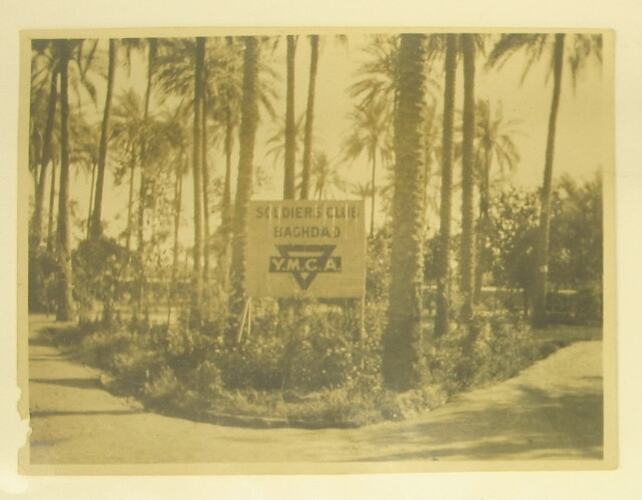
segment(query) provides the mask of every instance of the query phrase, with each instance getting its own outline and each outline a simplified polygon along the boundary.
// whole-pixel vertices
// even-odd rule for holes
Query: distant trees
[[[364,154],[371,165],[370,186],[371,207],[370,212],[370,237],[374,236],[374,224],[376,205],[376,190],[377,158],[388,159],[389,155],[386,146],[386,134],[389,127],[389,117],[385,100],[371,100],[356,106],[349,115],[352,125],[352,131],[345,140],[343,147],[347,159],[353,160]]]
[[[518,132],[516,120],[505,120],[501,104],[492,109],[489,101],[480,99],[477,103],[476,112],[476,142],[475,163],[479,194],[479,206],[477,226],[477,239],[476,246],[477,258],[475,270],[475,284],[474,301],[478,303],[480,299],[484,273],[490,270],[490,264],[492,248],[489,233],[492,229],[490,220],[491,174],[494,166],[504,175],[514,170],[520,158],[514,138]]]

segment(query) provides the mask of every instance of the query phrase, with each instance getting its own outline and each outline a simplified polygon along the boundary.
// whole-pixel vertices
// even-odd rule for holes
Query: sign
[[[254,201],[250,203],[248,217],[248,237],[246,251],[246,290],[250,297],[284,297],[359,298],[365,294],[365,254],[366,248],[364,206],[363,201],[289,201]]]

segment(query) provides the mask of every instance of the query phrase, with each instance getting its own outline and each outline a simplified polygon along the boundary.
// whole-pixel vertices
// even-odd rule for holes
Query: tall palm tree
[[[225,103],[220,121],[225,130],[224,146],[225,160],[225,170],[221,208],[221,218],[222,250],[220,254],[219,265],[223,290],[227,290],[228,286],[230,259],[230,243],[232,227],[232,154],[234,143],[234,134],[238,125],[241,90],[238,81],[240,66],[233,37],[226,37],[226,44],[225,77],[222,81],[221,94]]]
[[[202,137],[201,133],[203,106],[202,106],[204,87],[203,73],[204,69],[205,41],[204,37],[197,37],[195,46],[194,95],[193,150],[192,160],[193,164],[193,173],[194,226],[193,275],[192,316],[193,320],[200,321],[203,295],[203,269],[202,265],[203,247],[203,214],[202,175],[202,155],[203,151],[201,145]]]
[[[310,35],[310,63],[308,89],[305,126],[304,135],[304,142],[302,166],[302,178],[300,194],[301,199],[308,200],[310,187],[310,177],[312,158],[314,109],[315,103],[316,81],[318,68],[319,50],[319,35]]]
[[[37,246],[40,244],[42,227],[42,215],[44,199],[44,191],[46,178],[47,166],[51,159],[51,142],[55,123],[56,105],[58,98],[58,90],[57,86],[59,70],[57,57],[50,53],[49,58],[50,87],[49,88],[46,123],[42,141],[42,152],[40,155],[40,168],[38,181],[36,185],[35,206],[32,228],[32,238],[33,244]]]
[[[475,253],[474,246],[474,211],[473,207],[474,189],[474,152],[473,145],[475,134],[475,104],[474,89],[475,67],[475,45],[474,34],[462,34],[460,39],[463,58],[464,74],[463,132],[462,155],[462,225],[460,271],[461,275],[461,290],[463,300],[461,314],[463,319],[468,320],[472,317],[473,303],[474,257]]]
[[[243,94],[241,104],[241,117],[239,137],[240,150],[233,230],[231,273],[233,290],[230,299],[230,309],[232,325],[236,325],[237,317],[242,309],[245,296],[244,282],[245,278],[245,252],[248,204],[251,198],[253,177],[254,147],[259,115],[258,110],[258,81],[259,59],[259,45],[256,37],[248,36],[243,38],[245,46],[243,64]]]
[[[287,62],[287,80],[286,103],[285,134],[284,176],[283,198],[287,200],[295,198],[295,180],[296,174],[295,170],[296,154],[296,136],[295,113],[295,58],[297,37],[293,35],[287,35],[287,52],[286,56]]]
[[[95,189],[93,211],[89,225],[91,238],[96,239],[100,238],[102,231],[102,204],[106,162],[108,145],[109,129],[109,124],[117,63],[117,52],[118,48],[116,39],[109,39],[109,46],[107,87],[101,129],[99,152]]]
[[[520,158],[517,148],[512,137],[517,133],[515,120],[505,120],[500,102],[493,112],[490,104],[487,100],[477,101],[476,114],[476,157],[475,161],[479,192],[479,212],[477,224],[477,239],[476,248],[478,256],[475,269],[475,281],[474,301],[478,302],[480,298],[484,272],[489,269],[488,240],[490,229],[490,202],[491,172],[495,163],[502,174],[514,169]]]
[[[201,103],[202,108],[201,117],[202,121],[201,130],[201,160],[202,182],[203,222],[203,278],[206,286],[209,277],[210,259],[209,253],[210,247],[210,192],[210,177],[208,155],[210,132],[208,125],[208,113],[211,103],[214,99],[208,90],[208,79],[207,66],[204,64],[202,72],[203,88]],[[207,39],[204,38],[204,61],[207,50]]]
[[[540,200],[539,234],[536,247],[535,293],[531,320],[536,327],[546,324],[546,303],[549,250],[552,180],[557,118],[560,101],[565,52],[567,56],[573,82],[575,84],[579,72],[592,56],[601,62],[602,35],[556,33],[558,34],[504,34],[497,42],[489,56],[488,66],[502,66],[514,53],[522,51],[526,53],[526,65],[522,80],[533,64],[539,60],[548,49],[550,53],[550,66],[553,76],[553,89],[549,115],[542,186]]]
[[[376,206],[376,191],[377,159],[388,160],[390,155],[387,149],[386,135],[389,127],[389,110],[388,103],[383,99],[371,100],[356,106],[349,115],[351,123],[351,132],[344,141],[343,147],[346,159],[353,160],[365,153],[371,168],[371,181],[372,192],[370,216],[370,237],[374,237],[374,225]]]
[[[399,86],[397,110],[395,120],[395,185],[393,201],[393,229],[391,255],[391,277],[387,324],[384,337],[383,369],[384,383],[393,390],[402,391],[417,387],[422,381],[425,369],[421,323],[423,272],[423,235],[424,217],[422,188],[423,184],[425,91],[425,42],[423,34],[401,34],[399,55]]]
[[[452,173],[454,105],[456,72],[457,64],[457,35],[448,33],[445,37],[445,51],[444,68],[445,72],[442,138],[442,154],[440,216],[439,241],[436,259],[437,292],[436,301],[435,336],[442,336],[448,332],[449,326],[450,304],[450,261],[451,215]]]
[[[144,231],[146,199],[148,198],[148,164],[146,150],[146,141],[142,140],[140,144],[140,163],[139,200],[137,218],[137,269],[135,313],[140,312],[144,304],[145,286],[145,242]],[[149,108],[156,66],[156,61],[158,46],[158,39],[151,38],[141,42],[140,46],[143,50],[147,45],[147,65],[146,86],[143,110],[143,130],[147,129],[149,116]]]
[[[59,287],[57,295],[58,301],[56,316],[57,321],[69,321],[74,317],[75,309],[72,294],[72,269],[70,239],[69,202],[70,169],[69,152],[69,101],[68,94],[69,74],[68,70],[72,47],[72,41],[64,39],[57,41],[60,57],[60,85],[61,131],[61,162],[57,232],[57,252],[60,264]]]

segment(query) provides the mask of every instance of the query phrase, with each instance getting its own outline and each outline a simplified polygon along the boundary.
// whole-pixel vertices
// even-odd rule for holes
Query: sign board
[[[250,297],[284,297],[359,298],[365,294],[365,254],[366,250],[364,205],[363,201],[289,201],[254,201],[250,203],[248,217],[248,237],[246,251],[246,290]]]

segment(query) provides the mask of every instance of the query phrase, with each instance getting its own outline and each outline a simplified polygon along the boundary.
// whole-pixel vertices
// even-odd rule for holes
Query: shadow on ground
[[[369,457],[364,461],[429,460],[472,458],[483,460],[504,458],[515,455],[526,458],[576,456],[583,458],[601,458],[603,441],[602,393],[598,391],[579,393],[564,392],[555,394],[527,385],[521,385],[516,400],[510,403],[494,406],[483,403],[473,407],[469,404],[460,410],[444,408],[445,412],[435,411],[430,421],[413,425],[413,438],[416,445],[425,446],[425,450],[402,453],[385,454]],[[389,432],[379,434],[373,444],[380,447],[392,446],[410,438],[405,429],[390,429]]]

